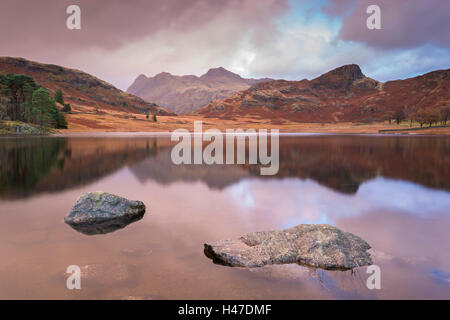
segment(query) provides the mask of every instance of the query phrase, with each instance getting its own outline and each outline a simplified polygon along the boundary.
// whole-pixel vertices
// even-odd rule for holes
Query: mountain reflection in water
[[[381,136],[308,135],[295,137],[280,137],[280,170],[277,176],[259,176],[259,167],[246,165],[174,165],[170,160],[171,142],[168,138],[134,137],[1,138],[0,143],[0,211],[4,220],[0,227],[0,251],[9,258],[0,261],[0,298],[138,298],[212,299],[392,298],[450,298],[450,137],[434,136]],[[302,223],[327,223],[362,237],[373,247],[372,256],[382,273],[382,290],[368,290],[364,284],[367,276],[363,267],[355,276],[344,272],[312,271],[296,265],[275,266],[247,270],[213,265],[203,254],[203,244],[208,241],[239,237],[247,232],[288,228]],[[94,237],[87,237],[72,230],[62,221],[81,193],[101,190],[144,202],[149,210],[143,219],[114,232]],[[83,279],[83,290],[66,290],[64,273],[68,265],[73,264],[97,270],[98,279]]]
[[[280,168],[277,176],[259,176],[259,167],[247,165],[174,165],[170,160],[171,142],[166,138],[54,138],[4,139],[0,140],[0,197],[6,198],[27,196],[44,191],[58,191],[90,183],[127,165],[140,181],[153,180],[166,184],[178,181],[203,181],[210,187],[220,189],[248,177],[277,179],[289,177],[314,180],[323,185],[340,192],[350,194],[355,194],[362,183],[379,176],[413,182],[429,187],[450,190],[450,141],[448,137],[366,136],[322,136],[280,137]]]

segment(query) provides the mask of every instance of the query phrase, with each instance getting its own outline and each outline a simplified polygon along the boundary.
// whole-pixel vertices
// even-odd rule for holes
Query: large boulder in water
[[[216,263],[231,266],[253,268],[273,264],[287,264],[292,263],[329,270],[348,270],[353,268],[372,264],[370,254],[366,251],[371,248],[367,242],[355,235],[325,224],[316,225],[304,224],[286,230],[268,231],[249,233],[237,239],[231,239],[216,241],[204,245],[204,254]]]
[[[143,202],[139,201],[133,201],[111,194],[103,192],[92,192],[83,195],[79,198],[69,214],[65,217],[64,221],[77,231],[90,235],[97,234],[105,234],[123,228],[131,223],[141,219],[145,212],[145,206]]]

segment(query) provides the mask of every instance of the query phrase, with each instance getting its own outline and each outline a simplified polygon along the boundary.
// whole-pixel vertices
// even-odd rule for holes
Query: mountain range
[[[223,68],[210,69],[207,73],[201,76],[174,76],[168,73],[161,73],[153,77],[139,76],[125,93],[112,85],[85,72],[51,64],[44,64],[20,58],[0,57],[0,74],[12,73],[30,75],[38,83],[53,93],[60,88],[63,92],[65,102],[72,104],[72,110],[86,112],[93,107],[101,110],[117,112],[134,113],[150,113],[158,115],[174,115],[188,112],[193,116],[197,115],[202,117],[235,120],[245,117],[264,119],[274,121],[314,122],[318,123],[363,121],[368,122],[392,119],[392,113],[401,110],[408,115],[422,109],[450,107],[450,69],[433,71],[413,78],[389,81],[383,83],[365,76],[358,65],[352,64],[339,67],[311,80],[294,81],[265,79],[246,79]]]
[[[207,105],[212,101],[229,97],[239,91],[244,90],[257,83],[273,79],[246,79],[221,67],[211,69],[200,77],[193,75],[177,76],[166,72],[160,73],[152,77],[147,77],[142,74],[138,76],[131,86],[127,90],[128,93],[138,96],[147,101],[155,102],[168,110],[179,114],[197,110]]]
[[[36,82],[54,93],[60,88],[63,92],[65,102],[72,104],[72,108],[87,106],[90,107],[98,107],[99,110],[109,110],[127,112],[135,112],[142,113],[147,112],[159,115],[171,115],[172,113],[160,107],[155,103],[147,102],[140,98],[120,90],[108,83],[82,71],[51,64],[45,64],[27,60],[22,58],[4,57],[0,57],[0,73],[5,74],[11,73],[28,75],[34,78]]]
[[[236,93],[228,98],[213,101],[195,113],[207,117],[230,119],[236,119],[242,116],[252,116],[267,119],[287,119],[292,121],[307,122],[370,121],[386,120],[388,115],[398,110],[412,113],[423,108],[438,108],[450,105],[450,69],[433,71],[423,75],[403,80],[396,80],[383,83],[365,76],[358,65],[352,64],[340,67],[326,73],[312,80],[291,81],[281,80],[275,80],[258,83],[245,90]]]

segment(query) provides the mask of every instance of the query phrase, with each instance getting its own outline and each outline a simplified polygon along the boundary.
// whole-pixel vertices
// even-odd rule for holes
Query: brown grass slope
[[[390,81],[382,83],[365,76],[357,64],[341,66],[312,80],[293,81],[277,80],[259,83],[226,99],[214,101],[196,113],[202,116],[226,119],[236,119],[240,116],[254,116],[266,119],[288,119],[292,121],[306,122],[378,121],[386,119],[386,113],[401,109],[413,112],[423,108],[437,108],[450,105],[450,69],[434,71],[420,76],[403,80]]]
[[[147,110],[151,113],[161,115],[170,115],[171,113],[155,104],[147,102],[140,98],[128,93],[121,91],[110,84],[82,71],[71,69],[56,65],[39,63],[21,58],[5,57],[0,57],[0,73],[5,74],[11,73],[20,74],[24,74],[33,77],[37,83],[48,89],[53,93],[59,88],[63,91],[65,103],[70,103],[77,110],[77,106],[82,107],[98,107],[99,110],[110,110],[126,112],[144,112]]]

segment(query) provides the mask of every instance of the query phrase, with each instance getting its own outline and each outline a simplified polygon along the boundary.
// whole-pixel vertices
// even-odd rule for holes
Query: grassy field
[[[148,120],[143,114],[108,111],[95,112],[95,110],[86,107],[66,116],[69,124],[69,128],[60,132],[159,132],[171,132],[176,129],[183,128],[193,132],[193,127],[194,121],[203,121],[203,130],[214,128],[221,130],[242,128],[243,129],[253,128],[258,129],[278,129],[282,132],[353,133],[368,133],[372,134],[379,133],[379,130],[396,129],[406,129],[410,128],[410,122],[404,122],[399,125],[392,123],[385,122],[371,123],[351,123],[347,122],[331,123],[302,123],[285,120],[279,120],[263,119],[252,117],[246,117],[228,120],[213,118],[207,118],[197,115],[163,116],[158,116],[155,123],[151,115]],[[419,131],[411,131],[410,133],[421,134],[450,134],[450,127],[444,128],[436,128],[432,127]],[[418,123],[413,123],[413,127],[420,127]],[[404,131],[401,133],[409,133],[408,131]]]

